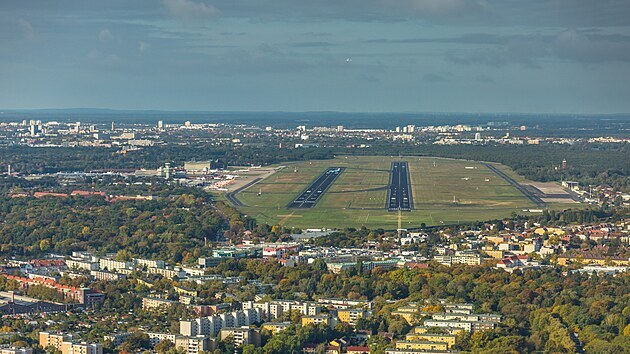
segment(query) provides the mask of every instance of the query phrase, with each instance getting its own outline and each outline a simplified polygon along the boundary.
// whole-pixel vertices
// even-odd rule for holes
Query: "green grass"
[[[401,213],[403,228],[417,227],[422,223],[430,225],[448,224],[507,217],[510,213],[537,207],[518,191],[480,163],[458,160],[420,157],[369,157],[344,156],[331,160],[293,163],[271,176],[236,196],[246,206],[239,208],[243,213],[255,217],[260,223],[279,224],[291,227],[312,228],[326,227],[330,228],[361,227],[395,229],[398,225],[398,213],[391,213],[384,209],[391,162],[395,160],[408,161],[415,210]],[[320,174],[329,166],[347,167],[313,209],[286,209],[287,205]],[[515,176],[507,167],[501,166],[503,170]],[[518,182],[527,182],[520,177]]]

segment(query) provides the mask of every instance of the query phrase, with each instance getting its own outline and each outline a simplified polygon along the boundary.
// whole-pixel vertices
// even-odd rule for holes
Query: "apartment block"
[[[30,354],[34,353],[32,348],[16,347],[1,347],[0,350],[0,354]]]
[[[66,259],[66,264],[69,269],[71,269],[90,270],[88,271],[96,270],[99,268],[99,264],[100,263],[83,260],[78,260]]]
[[[103,349],[102,344],[98,343],[88,343],[84,342],[80,343],[68,342],[62,342],[61,354],[103,354]]]
[[[43,348],[53,347],[58,350],[61,350],[63,341],[64,342],[73,340],[73,336],[69,334],[59,333],[43,332],[39,332],[39,345]]]
[[[260,346],[260,334],[258,330],[247,327],[241,327],[237,328],[233,327],[231,328],[225,328],[221,329],[220,334],[220,340],[224,340],[229,337],[233,338],[235,346],[240,346],[244,344],[252,344],[256,347]]]
[[[369,312],[364,309],[341,309],[337,311],[337,316],[340,321],[348,324],[352,326],[356,326],[357,322],[360,318],[365,318],[369,316]]]
[[[117,271],[131,269],[133,268],[133,263],[131,262],[121,261],[117,261],[113,259],[109,258],[102,258],[99,262],[100,269],[106,269],[110,271]]]

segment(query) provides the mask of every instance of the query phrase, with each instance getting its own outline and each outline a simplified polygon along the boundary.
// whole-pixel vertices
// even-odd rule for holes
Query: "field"
[[[520,213],[524,209],[539,208],[520,192],[481,163],[458,160],[421,157],[369,157],[343,156],[335,159],[292,163],[254,185],[235,195],[242,204],[239,208],[243,213],[255,217],[259,222],[305,228],[330,228],[361,227],[393,229],[419,227],[422,222],[428,225],[449,224],[506,217],[514,211]],[[391,161],[408,161],[414,209],[408,212],[389,212],[385,209]],[[292,209],[287,207],[310,183],[329,167],[346,167],[343,172],[313,208],[303,209]],[[504,166],[494,165],[520,182],[527,182]]]

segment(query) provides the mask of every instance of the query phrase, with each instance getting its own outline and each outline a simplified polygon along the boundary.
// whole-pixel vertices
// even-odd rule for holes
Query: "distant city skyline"
[[[335,0],[302,1],[290,0],[189,0],[87,1],[83,0],[45,1],[0,1],[0,110],[86,107],[129,110],[244,111],[435,112],[630,113],[630,3],[611,0],[500,1],[496,0]]]

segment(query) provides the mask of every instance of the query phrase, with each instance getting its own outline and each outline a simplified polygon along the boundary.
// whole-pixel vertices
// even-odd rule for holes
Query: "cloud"
[[[583,33],[574,29],[570,29],[560,33],[552,44],[552,48],[554,55],[561,59],[584,63],[626,62],[630,62],[630,37],[621,35],[607,35]]]
[[[194,67],[200,70],[220,75],[263,75],[273,73],[279,74],[292,73],[302,73],[312,67],[312,63],[304,59],[282,51],[277,47],[267,43],[263,43],[254,48],[224,48],[224,50],[212,51],[209,52],[205,50],[190,54],[181,60],[177,59],[177,64],[185,67],[189,69]]]
[[[570,29],[553,34],[509,35],[462,37],[441,39],[448,43],[463,43],[487,45],[471,49],[459,48],[456,53],[452,51],[446,54],[446,60],[457,64],[474,65],[483,65],[495,67],[501,67],[512,64],[517,64],[527,68],[541,68],[541,62],[546,59],[562,60],[569,62],[588,64],[615,62],[630,62],[630,36],[619,34],[603,34],[588,30],[583,31]],[[484,37],[486,40],[477,40]]]
[[[18,26],[20,30],[26,38],[31,40],[35,39],[35,38],[37,34],[35,30],[31,24],[23,18],[19,18],[21,19],[18,19]]]
[[[109,29],[105,28],[100,31],[98,35],[98,39],[102,42],[106,42],[110,41],[114,38],[112,34]]]
[[[512,37],[486,33],[472,33],[454,37],[422,37],[398,39],[387,39],[385,38],[366,40],[365,43],[390,44],[404,44],[427,43],[444,43],[467,44],[506,44]]]
[[[422,77],[422,81],[433,83],[442,82],[447,81],[447,79],[440,75],[432,73],[428,73],[430,74],[426,74]]]
[[[381,80],[377,77],[372,75],[368,75],[362,74],[363,75],[359,75],[359,79],[366,82],[370,83],[375,84],[381,83]]]
[[[101,66],[112,67],[117,67],[123,64],[123,60],[118,55],[114,54],[105,54],[97,50],[93,50],[88,53],[87,57],[94,63]]]
[[[214,0],[213,4],[220,9],[226,17],[236,17],[263,20],[281,20],[289,18],[295,20],[323,20],[340,19],[354,21],[404,21],[418,19],[441,22],[466,22],[470,19],[486,19],[493,11],[486,0],[315,0],[307,1],[285,0]]]
[[[334,45],[333,43],[321,41],[312,41],[308,42],[299,42],[290,44],[290,46],[297,47],[302,47],[306,48],[311,47],[311,48],[316,47],[329,47]]]
[[[190,0],[163,0],[162,2],[164,6],[171,15],[177,18],[185,20],[198,20],[216,17],[222,13],[217,8],[212,5],[207,4],[203,2],[197,2]]]
[[[494,79],[486,75],[479,75],[475,77],[475,81],[483,83],[488,83],[492,84],[496,83]]]
[[[408,3],[409,8],[416,10],[417,13],[424,14],[436,15],[440,16],[449,15],[456,13],[483,11],[489,11],[490,7],[485,3],[479,1],[461,0],[413,0],[409,1],[403,1],[403,3]]]
[[[145,42],[141,41],[139,41],[138,49],[140,53],[145,53],[151,46],[151,45]]]

